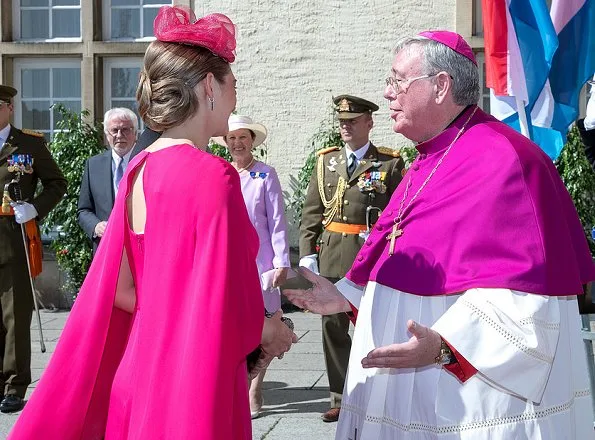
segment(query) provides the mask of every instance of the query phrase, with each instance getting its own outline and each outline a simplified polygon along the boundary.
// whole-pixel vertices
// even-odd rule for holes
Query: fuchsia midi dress
[[[258,238],[246,211],[236,170],[223,160],[188,145],[177,145],[153,152],[141,152],[130,164],[123,179],[106,232],[49,365],[9,436],[11,440],[63,440],[252,439],[247,382],[246,357],[260,343],[263,321],[263,304],[256,261],[259,246]],[[135,234],[128,226],[125,207],[133,177],[142,164],[147,217],[144,234]],[[137,303],[132,315],[113,306],[122,252],[126,248],[136,285]]]

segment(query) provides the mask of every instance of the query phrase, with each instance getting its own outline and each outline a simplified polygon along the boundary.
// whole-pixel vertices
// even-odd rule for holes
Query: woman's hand
[[[440,351],[441,343],[441,336],[435,331],[411,320],[407,322],[408,331],[412,334],[410,340],[404,343],[389,345],[372,350],[362,361],[363,368],[418,368],[433,364]]]
[[[283,293],[292,303],[301,308],[316,313],[323,315],[328,315],[343,312],[350,312],[351,310],[349,303],[338,290],[335,285],[325,278],[316,274],[304,267],[300,267],[298,270],[305,278],[314,285],[310,288],[305,290],[299,289],[284,289]]]
[[[273,280],[272,285],[273,288],[276,288],[285,283],[286,279],[287,279],[288,267],[281,267],[276,269]]]
[[[281,321],[282,311],[278,311],[270,318],[265,318],[261,341],[262,350],[272,357],[277,357],[290,350],[292,344],[299,340],[293,331],[289,329],[286,324]]]

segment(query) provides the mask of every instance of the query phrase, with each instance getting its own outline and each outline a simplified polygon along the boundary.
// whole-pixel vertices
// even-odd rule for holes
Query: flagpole
[[[517,110],[519,116],[519,120],[521,132],[527,138],[531,139],[529,132],[527,118],[526,114],[524,101],[523,101],[517,96],[515,96],[515,99]]]

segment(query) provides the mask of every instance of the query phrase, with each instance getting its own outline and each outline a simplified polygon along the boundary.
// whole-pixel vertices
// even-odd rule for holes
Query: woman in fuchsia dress
[[[228,163],[205,152],[210,136],[227,133],[227,120],[236,104],[235,79],[229,65],[234,59],[235,29],[229,18],[217,13],[196,21],[190,9],[162,7],[155,21],[155,41],[148,47],[137,93],[139,113],[149,128],[163,133],[159,139],[134,158],[125,172],[105,234],[53,356],[33,394],[10,435],[11,440],[65,440],[252,439],[248,397],[246,356],[260,345],[269,354],[278,355],[289,349],[293,335],[279,319],[267,319],[263,329],[263,304],[257,267],[258,238],[244,206],[237,171]]]

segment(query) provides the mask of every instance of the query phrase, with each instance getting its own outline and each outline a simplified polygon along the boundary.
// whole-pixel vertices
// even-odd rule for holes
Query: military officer
[[[304,204],[300,229],[300,266],[305,266],[334,282],[345,276],[363,243],[366,232],[373,224],[381,211],[388,203],[391,195],[401,181],[404,162],[397,151],[387,148],[374,146],[368,138],[373,125],[372,113],[378,110],[378,106],[367,100],[349,95],[340,95],[333,100],[338,114],[341,138],[346,145],[327,148],[318,152],[317,163],[311,178]],[[323,345],[331,395],[331,409],[321,416],[324,421],[331,422],[338,420],[351,343],[348,315],[342,314],[322,316]]]
[[[67,182],[49,152],[42,134],[26,130],[20,130],[10,124],[9,120],[13,110],[13,98],[18,91],[10,86],[0,85],[0,183],[3,189],[14,178],[14,172],[9,171],[9,165],[16,160],[27,164],[28,173],[23,174],[19,183],[23,204],[10,206],[5,198],[0,217],[0,305],[2,316],[2,326],[0,334],[0,411],[6,413],[21,410],[27,388],[31,381],[30,361],[31,357],[30,324],[32,316],[33,300],[20,224],[30,223],[35,233],[39,233],[37,225],[30,220],[37,221],[45,216],[60,200],[67,190]],[[42,190],[35,196],[38,180],[42,185]],[[16,196],[14,192],[4,194],[14,200]]]

